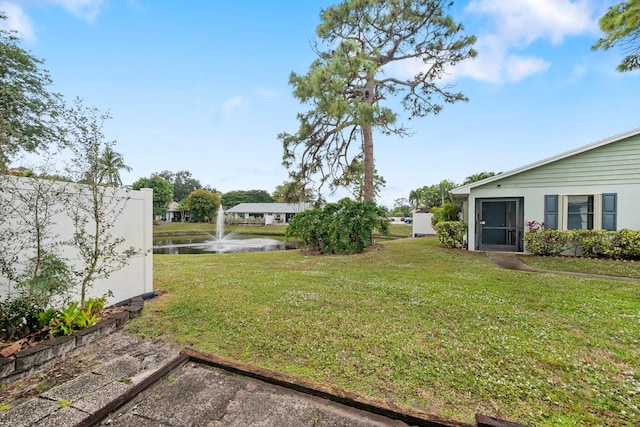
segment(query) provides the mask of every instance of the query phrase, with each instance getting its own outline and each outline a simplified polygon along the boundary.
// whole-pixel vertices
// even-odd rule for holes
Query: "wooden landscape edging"
[[[88,427],[96,425],[111,413],[115,411],[133,399],[142,392],[167,376],[173,371],[188,361],[189,356],[181,354],[175,358],[152,374],[145,378],[139,383],[130,388],[124,393],[113,400],[99,410],[93,413],[74,426],[75,427]]]
[[[193,361],[203,363],[245,376],[255,378],[266,382],[325,399],[397,420],[419,427],[472,427],[473,425],[455,420],[428,414],[415,408],[397,404],[377,398],[358,395],[338,388],[310,381],[287,374],[259,367],[242,362],[188,348],[182,351],[189,356]]]
[[[389,418],[401,421],[414,426],[422,427],[525,427],[523,425],[478,414],[476,416],[476,424],[471,424],[427,413],[415,408],[390,402],[379,398],[362,396],[342,389],[306,380],[298,377],[215,355],[190,348],[184,348],[181,353],[188,356],[191,361],[216,367],[221,369],[307,394],[322,398]]]

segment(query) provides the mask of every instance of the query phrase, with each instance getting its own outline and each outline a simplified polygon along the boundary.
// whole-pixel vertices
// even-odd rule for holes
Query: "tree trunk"
[[[364,164],[364,201],[374,201],[374,187],[373,183],[374,179],[374,156],[373,143],[372,126],[369,122],[363,125],[363,142]]]
[[[373,139],[372,124],[368,119],[363,126],[363,143],[364,165],[364,201],[374,201],[374,172],[375,174],[374,158]],[[373,76],[370,76],[366,84],[366,100],[371,106],[374,99],[374,91]]]

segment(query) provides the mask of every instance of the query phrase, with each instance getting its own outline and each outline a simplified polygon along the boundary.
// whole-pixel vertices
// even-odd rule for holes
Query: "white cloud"
[[[509,82],[518,82],[529,76],[543,72],[550,68],[551,64],[543,59],[534,57],[524,57],[516,55],[509,55],[504,66],[504,73],[505,79]]]
[[[28,15],[27,16],[21,7],[13,3],[5,1],[0,1],[0,11],[3,11],[7,15],[7,20],[2,24],[4,29],[17,32],[23,40],[30,42],[35,41],[35,34],[32,23]]]
[[[553,44],[560,44],[566,36],[577,35],[599,31],[597,22],[594,18],[594,6],[590,0],[512,0],[508,1],[500,0],[471,0],[464,10],[468,13],[483,15],[489,18],[495,28],[495,32],[505,44],[510,46],[527,45],[538,39],[548,39]]]
[[[246,109],[246,103],[243,97],[239,96],[234,97],[227,100],[222,104],[221,109],[222,115],[224,119],[228,119],[232,117],[237,111],[241,111]]]
[[[598,32],[597,12],[590,0],[512,0],[508,1],[498,0],[471,0],[465,9],[465,13],[486,18],[486,28],[480,30],[476,47],[479,56],[473,61],[467,61],[456,68],[455,75],[468,77],[496,84],[515,83],[523,80],[532,75],[545,72],[552,65],[547,59],[515,52],[523,50],[538,40],[546,40],[553,45],[561,45],[566,37]]]
[[[258,87],[257,90],[258,94],[263,98],[267,100],[271,100],[279,95],[279,92],[275,90],[261,87]]]
[[[91,22],[94,20],[101,11],[107,0],[42,0],[40,1],[60,6],[62,7],[75,16],[86,21]]]
[[[549,59],[527,52],[527,48],[535,42],[544,41],[555,46],[562,44],[566,38],[586,34],[597,34],[598,30],[597,20],[603,8],[594,4],[595,0],[470,0],[464,10],[466,18],[461,20],[478,21],[469,32],[477,34],[477,41],[474,47],[478,52],[477,58],[460,63],[446,72],[442,79],[444,83],[463,76],[497,85],[519,82],[533,75],[546,72],[552,65]],[[425,68],[421,61],[405,61],[401,64],[394,64],[387,67],[387,71],[397,76],[409,78]]]

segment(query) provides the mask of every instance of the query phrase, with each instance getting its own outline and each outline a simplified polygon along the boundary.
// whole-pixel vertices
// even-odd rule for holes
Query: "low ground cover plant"
[[[481,253],[443,249],[434,237],[387,242],[382,250],[347,256],[307,256],[296,251],[217,255],[154,255],[154,289],[163,295],[146,303],[143,315],[129,324],[130,330],[298,376],[358,393],[418,407],[429,412],[473,423],[475,412],[536,426],[579,425],[639,425],[640,367],[640,313],[638,309],[639,283],[499,270]]]

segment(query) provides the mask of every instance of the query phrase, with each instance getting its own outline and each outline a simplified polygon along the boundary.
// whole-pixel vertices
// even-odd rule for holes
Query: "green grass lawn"
[[[580,425],[640,425],[640,284],[496,269],[483,253],[440,249],[432,237],[385,242],[385,249],[354,256],[306,256],[297,251],[204,255],[154,255],[154,287],[162,296],[146,303],[143,315],[129,324],[130,330],[352,391],[417,407],[432,413],[472,422],[475,412],[537,426]]]
[[[573,257],[546,257],[528,256],[520,256],[521,260],[532,267],[551,270],[556,270],[574,272],[578,272],[627,277],[640,278],[640,262],[628,261],[620,261]]]

